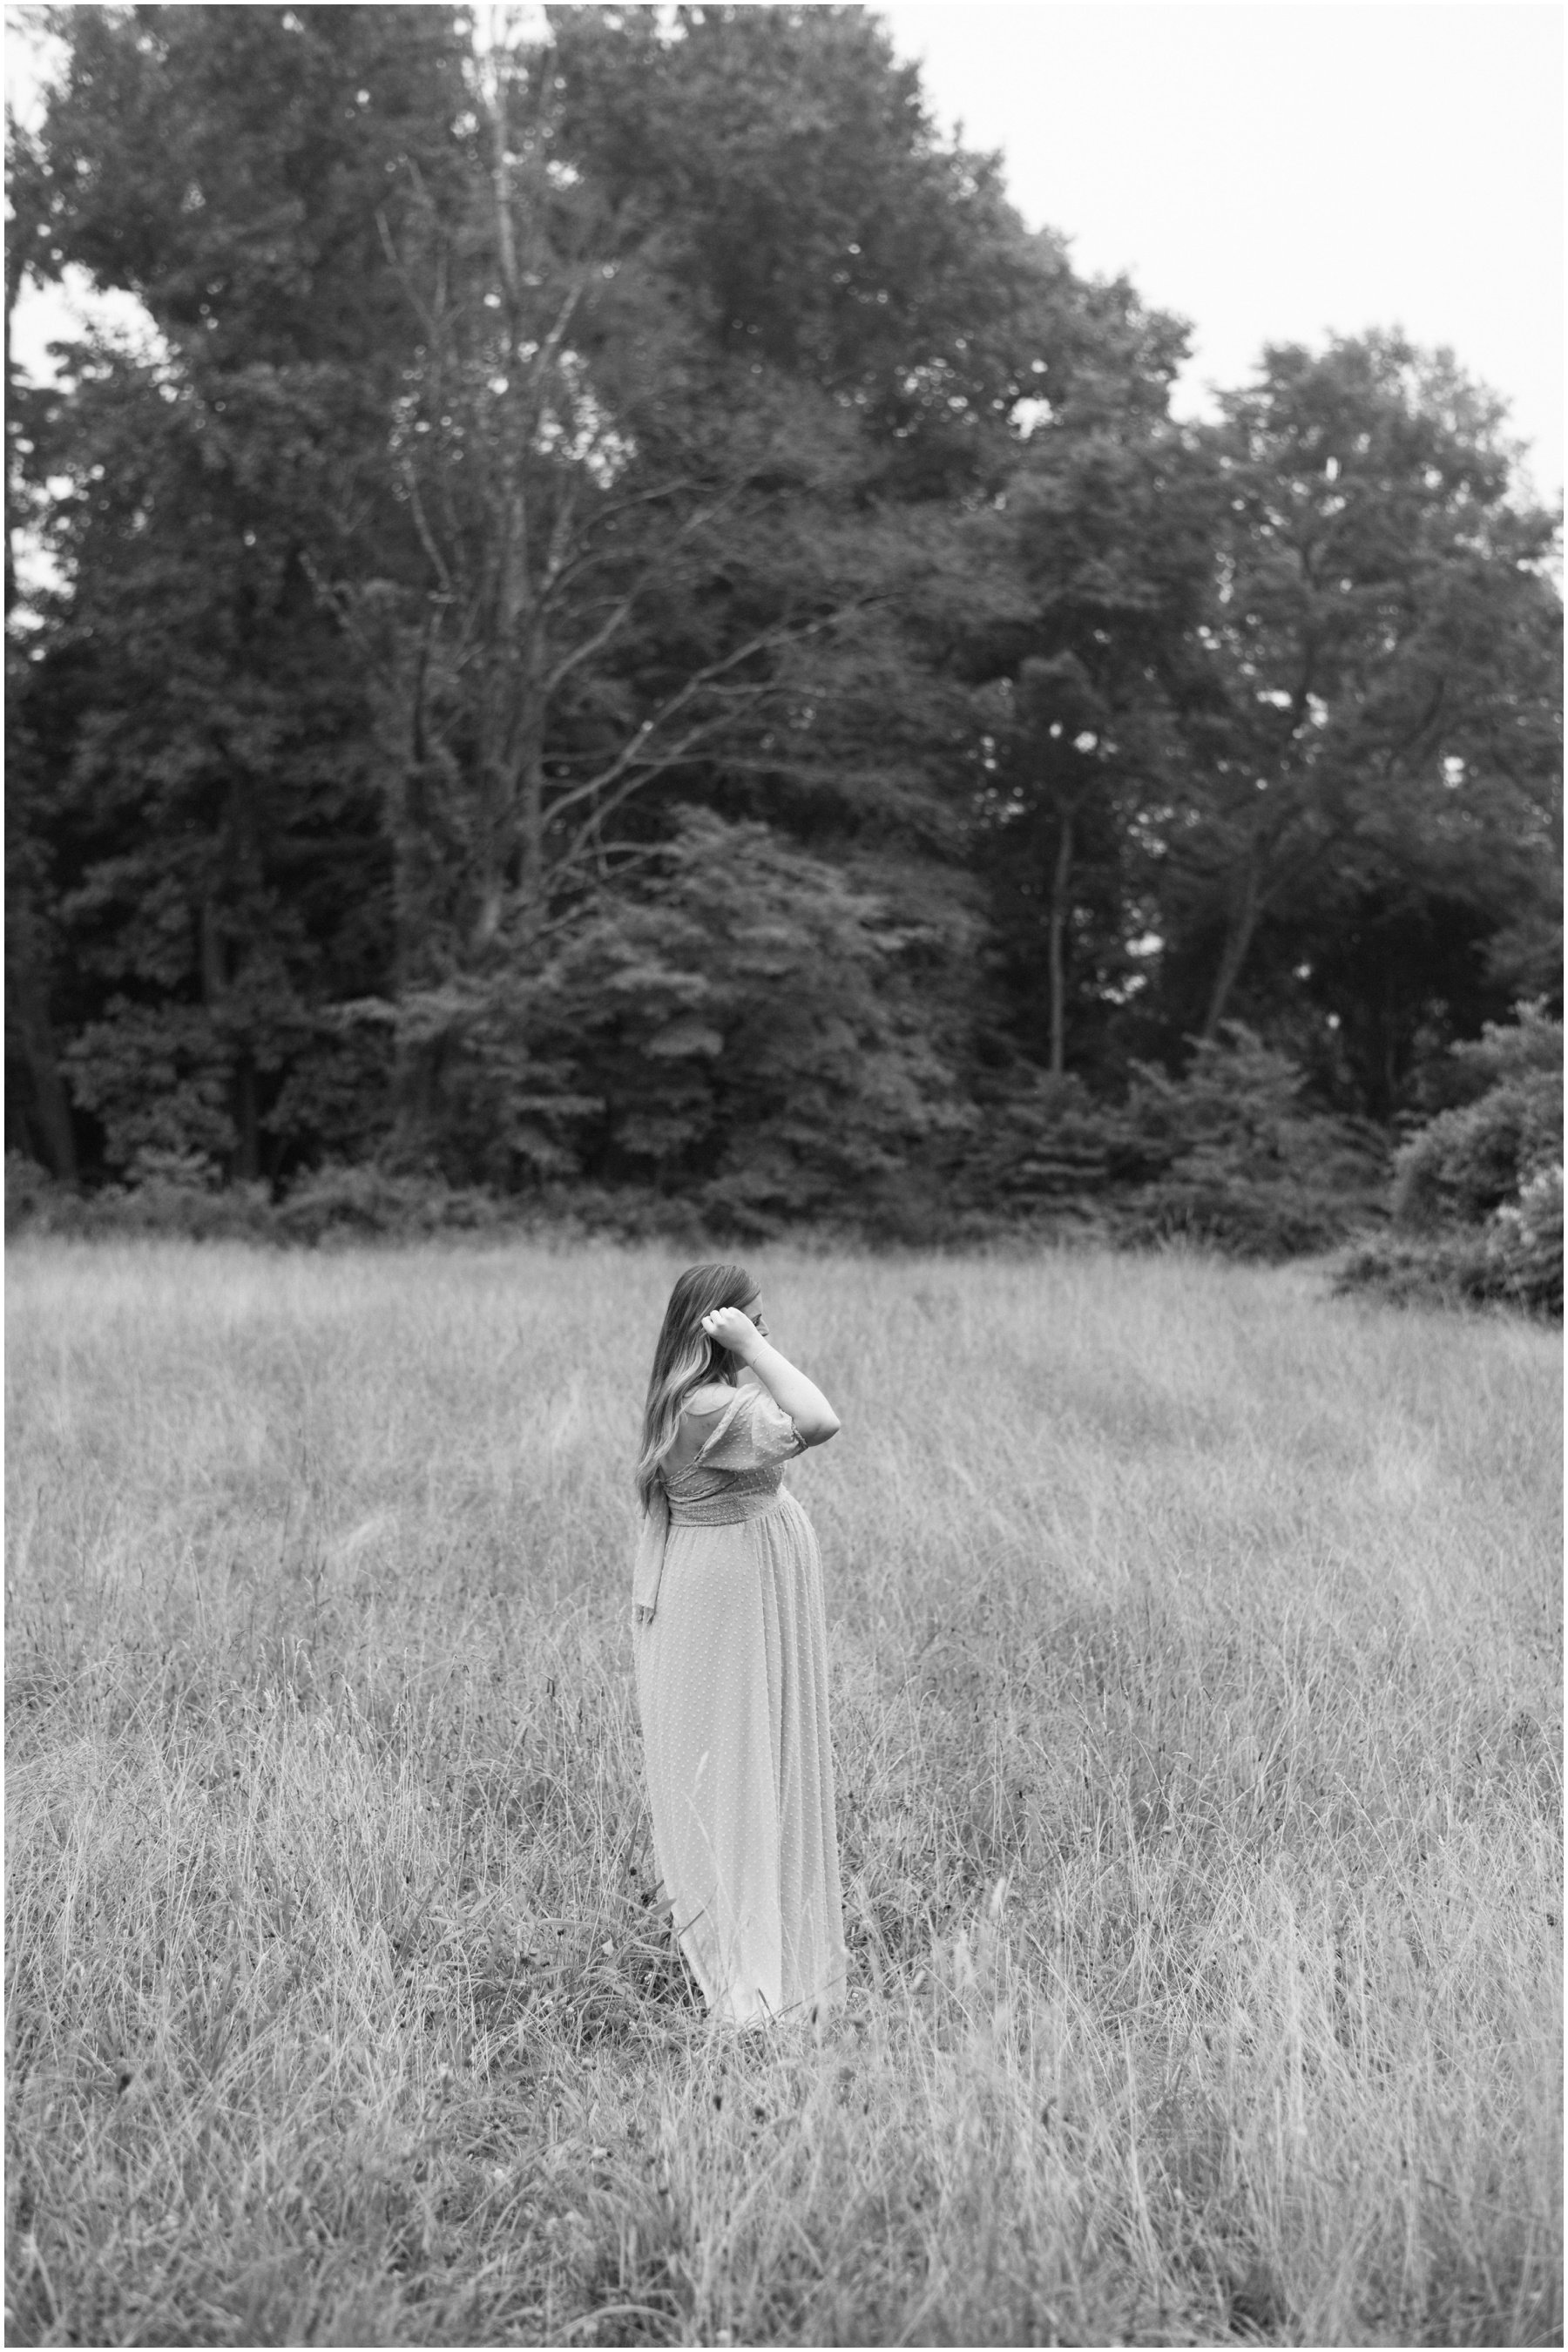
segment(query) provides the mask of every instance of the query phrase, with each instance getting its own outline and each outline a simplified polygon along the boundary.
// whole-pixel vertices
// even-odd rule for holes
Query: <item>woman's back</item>
[[[693,1391],[684,1406],[675,1441],[661,1467],[667,1486],[678,1480],[713,1434],[726,1408],[733,1404],[739,1392],[735,1387],[715,1381]]]
[[[734,1388],[717,1383],[695,1391],[683,1412],[675,1444],[661,1468],[666,1489],[674,1506],[723,1492],[776,1491],[785,1462],[804,1449],[793,1422],[760,1385],[744,1381]]]

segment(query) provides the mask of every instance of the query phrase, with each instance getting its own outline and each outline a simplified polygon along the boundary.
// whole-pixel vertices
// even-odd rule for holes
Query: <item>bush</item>
[[[273,1228],[268,1188],[263,1183],[237,1184],[223,1189],[181,1180],[177,1174],[161,1172],[131,1186],[110,1186],[83,1202],[88,1230],[118,1234],[170,1234],[194,1239],[271,1239]]]
[[[1039,1223],[1088,1215],[1105,1192],[1126,1128],[1119,1111],[1096,1102],[1077,1076],[1047,1076],[1032,1071],[1022,1080],[994,1084],[983,1092],[977,1125],[960,1140],[952,1193],[961,1210],[1013,1223]]]
[[[157,1233],[193,1238],[269,1238],[272,1214],[265,1184],[217,1188],[208,1163],[177,1155],[142,1155],[137,1181],[85,1192],[59,1182],[22,1155],[12,1151],[6,1157],[6,1231],[84,1235],[119,1235]]]
[[[1184,1155],[1181,1171],[1145,1186],[1131,1198],[1116,1223],[1121,1239],[1137,1246],[1181,1240],[1241,1258],[1271,1262],[1325,1252],[1344,1243],[1356,1220],[1356,1204],[1310,1183],[1284,1176],[1261,1181],[1238,1171],[1218,1153],[1206,1167],[1204,1154]]]
[[[1058,1243],[1080,1238],[1137,1247],[1179,1240],[1244,1258],[1270,1261],[1324,1251],[1344,1241],[1359,1223],[1381,1215],[1387,1169],[1386,1138],[1371,1125],[1303,1110],[1301,1071],[1240,1024],[1231,1023],[1216,1039],[1197,1043],[1188,1070],[1178,1078],[1140,1064],[1125,1106],[1098,1103],[1076,1076],[1011,1076],[993,1082],[953,1170],[946,1238],[990,1239],[1021,1232]]]
[[[1394,1202],[1397,1234],[1384,1244],[1359,1250],[1340,1271],[1342,1290],[1371,1290],[1393,1300],[1500,1302],[1560,1318],[1563,1307],[1563,1027],[1527,1005],[1512,1027],[1489,1024],[1480,1040],[1455,1048],[1456,1084],[1473,1097],[1440,1112],[1404,1145],[1396,1157]]]
[[[1472,1100],[1440,1112],[1401,1149],[1395,1162],[1394,1211],[1397,1223],[1426,1231],[1450,1224],[1478,1224],[1511,1202],[1542,1171],[1561,1165],[1563,1111],[1563,1028],[1532,1007],[1521,1007],[1517,1026],[1488,1024],[1479,1041],[1455,1048],[1453,1059],[1463,1077],[1479,1088]]]
[[[1342,1243],[1361,1221],[1378,1213],[1387,1150],[1381,1133],[1368,1124],[1304,1110],[1299,1101],[1305,1080],[1297,1066],[1240,1023],[1226,1023],[1218,1038],[1198,1042],[1189,1069],[1178,1079],[1137,1064],[1120,1148],[1122,1164],[1142,1175],[1117,1217],[1121,1237],[1138,1244],[1182,1239],[1246,1258],[1276,1260],[1321,1252]]]
[[[223,1184],[220,1168],[207,1154],[147,1147],[135,1153],[125,1182],[106,1187],[84,1202],[90,1230],[109,1233],[173,1234],[193,1239],[268,1239],[271,1234],[270,1189],[262,1182]]]
[[[300,1177],[272,1215],[280,1237],[312,1244],[330,1238],[423,1238],[441,1232],[489,1230],[504,1222],[503,1203],[483,1188],[455,1188],[437,1176],[393,1173],[373,1163],[352,1167],[331,1165]]]
[[[507,1219],[508,1205],[482,1190],[448,1187],[439,1177],[392,1174],[373,1164],[358,1167],[331,1166],[301,1177],[283,1202],[274,1204],[264,1183],[220,1186],[210,1165],[173,1155],[140,1155],[133,1181],[83,1193],[58,1183],[21,1154],[10,1153],[6,1164],[6,1233],[25,1231],[88,1236],[165,1235],[198,1240],[234,1239],[312,1244],[346,1238],[422,1239],[438,1233],[471,1233],[498,1227]]]
[[[1354,1249],[1339,1269],[1335,1287],[1342,1294],[1370,1292],[1394,1304],[1510,1306],[1534,1315],[1560,1319],[1563,1313],[1563,1172],[1552,1167],[1531,1180],[1518,1203],[1504,1206],[1482,1227],[1456,1227],[1444,1234],[1394,1234]]]
[[[1475,1236],[1457,1243],[1390,1234],[1357,1244],[1346,1253],[1337,1268],[1332,1287],[1338,1296],[1367,1293],[1389,1304],[1456,1307],[1476,1301],[1483,1253]]]
[[[73,1197],[67,1187],[58,1184],[39,1163],[14,1149],[6,1150],[5,1164],[5,1224],[7,1236],[30,1226],[37,1230],[54,1230],[50,1216],[57,1204]]]
[[[1522,1185],[1517,1202],[1503,1205],[1495,1214],[1492,1255],[1497,1262],[1502,1296],[1510,1297],[1532,1311],[1562,1318],[1563,1303],[1563,1171],[1561,1162],[1541,1168]]]
[[[640,1221],[650,1195],[687,1202],[713,1231],[767,1237],[809,1221],[889,1230],[921,1214],[925,1174],[943,1139],[961,1130],[970,1114],[957,1071],[932,1041],[921,985],[956,962],[969,933],[951,906],[909,913],[836,865],[795,847],[762,824],[686,810],[673,835],[621,890],[601,894],[536,971],[505,965],[488,978],[445,983],[401,1005],[402,1041],[440,1067],[429,1150],[453,1181],[565,1187],[626,1192]]]

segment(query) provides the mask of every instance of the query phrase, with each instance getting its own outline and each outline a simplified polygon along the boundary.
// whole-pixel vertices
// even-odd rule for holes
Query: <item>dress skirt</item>
[[[737,2022],[818,2013],[842,2000],[846,1969],[827,1706],[826,1622],[819,1554],[809,1519],[794,1497],[781,1489],[763,1513],[727,1525],[670,1525],[656,1615],[635,1630],[637,1678],[655,1851],[680,1947],[711,2011]]]

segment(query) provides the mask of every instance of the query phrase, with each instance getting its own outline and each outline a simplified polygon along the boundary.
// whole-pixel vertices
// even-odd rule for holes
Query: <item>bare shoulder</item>
[[[689,1395],[683,1409],[684,1412],[704,1418],[711,1417],[721,1412],[733,1399],[736,1391],[723,1382],[714,1382],[698,1389]]]
[[[723,1412],[734,1401],[735,1390],[723,1382],[710,1383],[693,1391],[685,1401],[679,1423],[667,1461],[667,1475],[681,1475],[712,1435]]]

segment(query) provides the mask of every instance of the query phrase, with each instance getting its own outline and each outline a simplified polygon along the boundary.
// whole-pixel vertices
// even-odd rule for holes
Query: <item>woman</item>
[[[818,1553],[808,1517],[780,1483],[786,1459],[837,1434],[840,1423],[825,1396],[769,1342],[757,1285],[737,1265],[700,1265],[681,1275],[668,1300],[649,1381],[637,1485],[646,1515],[634,1580],[636,1664],[656,1855],[679,1944],[711,2012],[738,2022],[820,2011],[843,1997],[845,1962],[826,1682],[826,1627]]]

